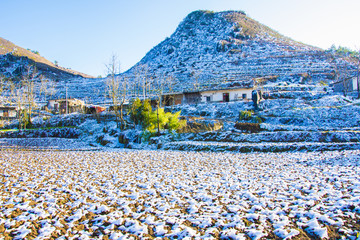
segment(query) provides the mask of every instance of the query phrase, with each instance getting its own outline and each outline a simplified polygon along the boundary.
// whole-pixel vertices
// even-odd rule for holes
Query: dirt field
[[[250,153],[246,154],[174,151],[70,151],[54,150],[40,151],[3,148],[0,152],[0,239],[35,239],[57,238],[62,239],[129,239],[176,238],[215,239],[219,238],[232,239],[358,239],[360,230],[360,151],[349,151],[277,153]]]

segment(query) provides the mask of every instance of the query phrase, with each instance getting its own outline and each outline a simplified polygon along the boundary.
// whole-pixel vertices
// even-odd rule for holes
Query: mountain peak
[[[329,80],[333,78],[333,68],[324,51],[319,48],[297,42],[285,36],[247,16],[244,11],[233,11],[215,12],[199,10],[191,13],[185,17],[172,35],[149,51],[141,61],[124,74],[130,76],[134,76],[139,66],[145,65],[149,68],[147,72],[155,76],[172,76],[176,79],[178,88],[190,90],[194,88],[194,82],[204,87],[231,81],[248,81],[256,78],[269,76],[273,79],[296,81],[304,80],[303,76],[308,76],[305,80],[312,81]]]

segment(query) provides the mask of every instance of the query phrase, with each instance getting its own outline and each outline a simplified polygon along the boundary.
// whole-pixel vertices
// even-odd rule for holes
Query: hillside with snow
[[[211,88],[221,85],[235,83],[242,85],[249,85],[268,81],[273,82],[284,82],[307,84],[316,84],[320,82],[327,84],[332,83],[336,78],[336,64],[340,64],[342,69],[351,75],[356,67],[351,61],[345,60],[327,51],[295,41],[280,34],[268,27],[247,16],[244,12],[238,11],[215,12],[205,11],[196,11],[191,13],[180,23],[175,32],[148,52],[141,61],[120,76],[126,78],[128,95],[137,96],[141,90],[145,76],[148,92],[156,92],[159,87],[166,91],[188,91]],[[65,98],[65,89],[67,89],[68,97],[84,99],[88,102],[97,103],[106,103],[105,91],[107,78],[88,78],[89,76],[57,66],[37,54],[19,47],[4,39],[1,39],[0,52],[0,74],[12,78],[20,78],[28,66],[35,63],[39,72],[47,78],[57,81],[55,98]],[[171,83],[167,82],[168,77],[172,77]],[[165,84],[158,82],[165,80]]]
[[[67,79],[67,80],[79,77],[84,78],[92,78],[91,76],[86,74],[82,73],[69,69],[61,67],[54,63],[41,56],[38,51],[27,49],[22,48],[7,40],[0,37],[0,75],[8,78],[15,79],[21,79],[24,74],[26,74],[27,68],[30,66],[35,66],[40,74],[49,79],[56,81]]]
[[[146,65],[150,75],[161,77],[172,75],[176,80],[179,88],[189,90],[195,89],[199,86],[206,87],[230,81],[246,81],[258,78],[271,78],[275,80],[307,83],[320,81],[329,82],[334,79],[334,66],[330,54],[322,49],[297,42],[280,34],[266,26],[252,19],[240,11],[213,12],[205,11],[196,11],[189,14],[179,25],[175,32],[169,37],[149,51],[143,59],[124,74],[130,77],[136,74],[140,66]],[[350,63],[346,63],[349,69],[355,68]]]

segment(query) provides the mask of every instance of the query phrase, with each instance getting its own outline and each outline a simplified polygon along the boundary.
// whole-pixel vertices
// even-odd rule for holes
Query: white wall
[[[223,94],[225,93],[229,93],[229,99],[230,101],[234,101],[243,100],[243,94],[246,94],[246,99],[251,99],[251,92],[254,90],[252,89],[229,89],[225,90],[207,91],[201,92],[201,102],[207,102],[207,97],[210,97],[210,101],[213,102],[222,102],[223,100]]]
[[[16,117],[16,111],[14,110],[8,110],[8,117]],[[0,110],[0,117],[4,117],[4,110]]]
[[[54,105],[57,103],[56,100],[49,100],[48,103],[47,107],[50,109],[54,109]]]
[[[354,77],[352,80],[353,87],[352,85],[352,87],[353,91],[357,91],[358,90],[357,85],[357,77]]]

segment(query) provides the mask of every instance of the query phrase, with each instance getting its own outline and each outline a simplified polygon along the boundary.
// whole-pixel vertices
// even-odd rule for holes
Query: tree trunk
[[[158,103],[157,112],[157,127],[158,131],[157,135],[160,136],[160,132],[159,119],[159,111],[158,113],[159,108],[159,104]]]
[[[119,119],[118,114],[119,116],[118,111],[118,107],[116,106],[114,106],[115,117],[115,121],[116,121],[117,128],[120,128],[119,123]]]
[[[123,104],[121,104],[120,107],[120,120],[121,124],[120,129],[123,130],[125,129],[125,122],[123,118]]]

